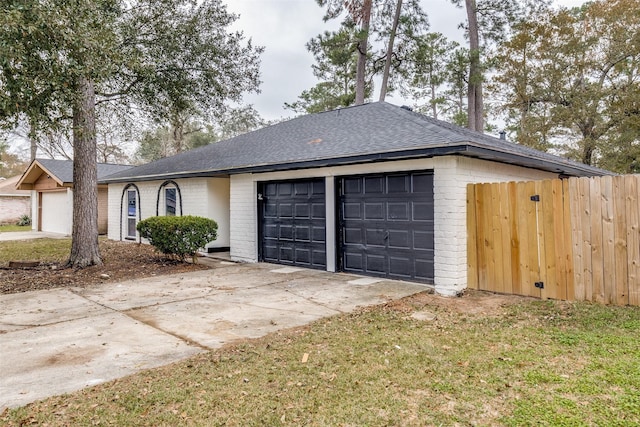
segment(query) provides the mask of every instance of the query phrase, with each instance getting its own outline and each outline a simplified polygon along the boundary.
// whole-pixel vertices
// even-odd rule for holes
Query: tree
[[[26,170],[28,163],[21,159],[19,156],[14,153],[9,152],[9,146],[7,142],[0,137],[0,178],[6,178],[21,174]]]
[[[449,80],[449,66],[458,47],[457,43],[449,41],[442,33],[429,33],[418,41],[417,48],[413,53],[410,85],[404,93],[412,98],[418,105],[418,109],[428,113],[434,118],[438,118],[439,108],[446,107],[447,101],[444,91],[445,86]]]
[[[483,87],[485,68],[482,59],[483,53],[489,49],[492,43],[501,42],[509,32],[511,27],[533,13],[546,9],[551,0],[463,0],[467,16],[466,30],[469,43],[469,71],[467,93],[468,109],[467,114],[468,120],[467,127],[482,133],[485,128],[484,120],[485,114]],[[450,0],[457,6],[462,6],[462,0]]]
[[[411,0],[397,1],[385,0],[380,2],[374,24],[374,30],[377,42],[386,44],[374,60],[374,74],[382,73],[379,101],[383,101],[387,94],[398,88],[405,92],[412,82],[412,71],[415,66],[415,52],[420,49],[420,45],[423,40],[429,27],[427,18],[418,0]]]
[[[315,113],[353,105],[356,97],[355,89],[357,56],[357,30],[352,22],[347,21],[342,23],[340,30],[333,32],[325,32],[311,39],[306,46],[313,55],[316,62],[312,67],[314,76],[320,81],[313,88],[303,91],[298,100],[292,103],[285,103],[285,108],[301,113]],[[366,93],[370,93],[371,85],[370,83],[365,86]]]
[[[318,85],[302,94],[299,102],[285,105],[293,110],[310,112],[327,110],[332,106],[362,104],[372,91],[372,80],[375,75],[382,74],[383,83],[379,99],[384,100],[387,94],[396,88],[405,85],[408,77],[408,65],[418,39],[428,27],[426,15],[421,9],[419,0],[316,0],[320,6],[326,7],[325,20],[342,17],[341,31],[337,33],[325,33],[325,40],[340,39],[342,43],[323,43],[323,58],[331,58],[336,50],[353,53],[357,59],[355,65],[355,73],[352,78],[355,90],[353,102],[346,104],[349,99],[348,84],[337,85],[330,83],[332,79],[323,79]],[[342,64],[346,64],[351,58],[344,56]],[[321,64],[321,59],[316,56],[316,60]],[[372,40],[377,46],[371,46]],[[383,49],[376,48],[383,44]],[[342,77],[349,75],[343,72]],[[344,29],[349,29],[345,35]],[[338,93],[340,100],[337,104]]]
[[[588,3],[579,9],[564,9],[540,15],[518,27],[516,33],[500,47],[499,67],[496,80],[509,96],[504,106],[519,142],[543,148],[552,148],[555,142],[560,142],[560,149],[567,155],[586,164],[606,166],[622,172],[634,172],[638,166],[637,157],[640,135],[640,0],[614,0]]]
[[[252,131],[264,126],[265,122],[251,105],[229,109],[217,120],[217,124],[203,123],[193,119],[186,121],[182,128],[184,148],[190,150]],[[172,129],[170,124],[143,132],[136,153],[137,161],[142,162],[148,162],[153,161],[176,154],[175,133]]]
[[[356,82],[356,86],[355,105],[359,105],[364,103],[366,90],[366,67],[368,56],[369,37],[373,0],[316,0],[319,5],[323,7],[327,7],[327,11],[324,17],[325,21],[338,17],[346,9],[350,21],[359,26],[357,49]]]
[[[77,0],[70,2],[59,0],[7,0],[0,18],[0,120],[10,126],[25,117],[33,132],[43,129],[52,129],[68,120],[72,119],[74,163],[74,192],[72,246],[68,266],[81,267],[101,263],[97,238],[97,154],[95,110],[97,104],[116,101],[132,104],[156,119],[172,117],[185,111],[214,114],[220,111],[228,100],[237,101],[245,91],[257,89],[258,82],[258,56],[261,50],[245,42],[241,33],[228,33],[227,28],[236,17],[228,13],[219,0],[209,0],[197,3],[187,0]]]

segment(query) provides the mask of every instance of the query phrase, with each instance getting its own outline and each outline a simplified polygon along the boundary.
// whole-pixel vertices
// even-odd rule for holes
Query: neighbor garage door
[[[70,231],[70,224],[72,220],[71,215],[71,207],[68,202],[67,190],[63,191],[49,192],[40,193],[41,223],[39,229],[41,231],[68,234]]]
[[[434,228],[433,175],[429,172],[412,172],[345,177],[338,179],[338,189],[340,193],[339,214],[339,266],[342,271],[374,276],[433,283],[434,277]]]
[[[325,186],[324,179],[269,182],[260,183],[259,187],[260,231],[260,260],[268,262],[322,269],[326,268],[325,219]]]

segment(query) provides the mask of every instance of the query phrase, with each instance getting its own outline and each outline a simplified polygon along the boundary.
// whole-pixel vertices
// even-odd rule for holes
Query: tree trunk
[[[364,103],[365,97],[366,67],[367,57],[368,39],[370,24],[370,20],[372,5],[372,0],[364,0],[361,17],[362,22],[361,25],[362,36],[358,44],[358,57],[356,73],[356,94],[355,105],[360,105]]]
[[[484,110],[482,87],[482,79],[483,79],[480,61],[480,57],[479,34],[477,18],[476,0],[465,0],[467,14],[470,45],[470,60],[468,90],[468,128],[476,131],[483,132],[484,128]]]
[[[66,265],[77,268],[82,268],[92,265],[101,265],[102,261],[99,253],[98,238],[98,207],[97,184],[97,162],[96,158],[97,148],[95,126],[95,95],[93,83],[91,79],[84,77],[77,84],[77,97],[73,109],[73,141],[74,151],[73,174],[73,218],[71,255]]]
[[[397,29],[401,13],[402,4],[403,0],[397,0],[397,1],[394,19],[391,30],[388,43],[385,62],[380,93],[379,101],[384,101],[386,96],[389,76],[392,56]]]

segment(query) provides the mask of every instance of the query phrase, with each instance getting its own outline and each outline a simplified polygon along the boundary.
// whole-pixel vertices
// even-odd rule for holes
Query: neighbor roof
[[[17,187],[22,188],[28,187],[33,184],[43,173],[47,173],[53,179],[61,186],[65,185],[69,186],[73,184],[73,160],[43,159],[34,159],[31,163],[18,182]],[[132,166],[126,165],[109,164],[103,163],[97,163],[97,178],[100,180],[110,175],[132,168]]]
[[[22,176],[18,175],[6,179],[0,180],[0,196],[13,196],[28,197],[32,194],[26,190],[20,190],[16,189],[16,185],[21,177]]]
[[[502,162],[574,176],[603,175],[609,172],[443,122],[385,102],[377,102],[326,112],[302,116],[242,135],[117,173],[106,178],[102,182],[119,182],[202,176],[220,176],[248,172],[262,172],[359,163],[450,155],[460,155]]]

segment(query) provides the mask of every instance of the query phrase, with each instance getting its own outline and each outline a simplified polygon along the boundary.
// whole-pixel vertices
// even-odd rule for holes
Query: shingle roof
[[[39,164],[64,183],[73,183],[73,160],[43,159],[36,159]],[[130,169],[133,166],[102,163],[98,163],[97,168],[97,178],[100,180],[110,175]]]
[[[385,102],[376,102],[327,112],[306,115],[223,141],[110,175],[104,182],[116,182],[200,176],[212,176],[248,172],[270,171],[347,164],[396,159],[402,159],[443,155],[461,155],[482,158],[571,175],[603,175],[609,172],[479,133],[428,117]]]
[[[24,196],[28,197],[31,193],[27,190],[20,190],[16,189],[16,185],[20,179],[22,175],[18,175],[0,181],[0,195],[13,196]]]

